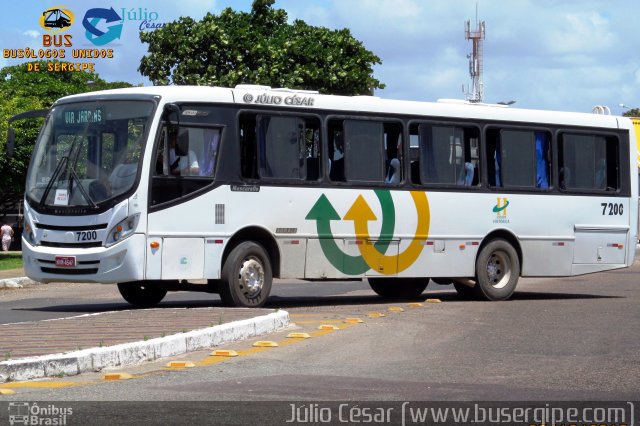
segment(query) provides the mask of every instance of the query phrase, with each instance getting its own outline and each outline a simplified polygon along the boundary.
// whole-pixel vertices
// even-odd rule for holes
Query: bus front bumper
[[[44,283],[55,282],[77,282],[114,283],[143,280],[145,268],[145,250],[146,238],[144,234],[135,234],[111,247],[81,248],[63,248],[39,246],[32,246],[23,237],[22,241],[24,268],[27,276],[32,280]]]

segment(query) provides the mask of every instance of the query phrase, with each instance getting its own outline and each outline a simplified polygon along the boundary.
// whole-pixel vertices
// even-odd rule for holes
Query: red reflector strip
[[[562,247],[566,245],[565,244],[564,242],[556,242],[552,243],[552,246],[558,246]]]
[[[433,246],[434,244],[434,242],[432,241],[427,241],[426,244],[428,246]]]
[[[472,242],[471,245],[474,246],[479,246],[480,243],[478,242]]]
[[[297,245],[301,242],[298,240],[293,240],[289,243],[293,245]]]
[[[219,239],[218,240],[214,240],[214,244],[223,244],[223,240]]]
[[[356,240],[355,243],[357,245],[362,245],[363,243],[363,241],[361,240]]]
[[[609,247],[622,249],[623,247],[624,249],[624,244],[612,243],[614,244],[610,244],[606,245]]]

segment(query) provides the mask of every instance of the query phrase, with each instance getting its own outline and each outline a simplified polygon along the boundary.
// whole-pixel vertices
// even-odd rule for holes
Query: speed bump
[[[404,312],[404,309],[401,307],[389,307],[388,310],[392,312]]]
[[[338,326],[330,324],[323,324],[318,327],[319,330],[338,330],[339,328]]]
[[[385,314],[383,313],[377,312],[367,313],[368,318],[369,317],[385,317]]]
[[[14,390],[10,389],[9,389],[3,388],[5,389],[0,389],[0,395],[12,395],[16,393]]]
[[[436,298],[429,298],[431,299],[426,299],[426,302],[429,303],[441,303],[441,300]]]
[[[255,347],[277,347],[279,346],[277,342],[273,341],[257,341],[252,345]]]
[[[365,322],[363,320],[359,318],[355,318],[351,317],[352,318],[346,318],[344,321],[344,323],[348,323],[353,324],[361,323]]]
[[[306,339],[311,337],[312,336],[308,333],[296,332],[292,332],[287,335],[287,338],[291,338]]]
[[[408,306],[411,307],[422,307],[425,306],[421,303],[409,303]]]
[[[238,356],[238,354],[235,350],[216,350],[212,352],[209,355],[214,356],[230,357],[234,357]]]
[[[125,373],[121,372],[119,373],[108,373],[103,376],[104,381],[105,380],[125,380],[132,379],[132,375],[128,373]]]
[[[172,361],[168,363],[165,365],[168,367],[189,368],[195,367],[195,363],[188,361]]]

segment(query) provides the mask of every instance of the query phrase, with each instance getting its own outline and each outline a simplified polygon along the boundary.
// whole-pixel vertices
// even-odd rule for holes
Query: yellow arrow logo
[[[421,253],[428,235],[430,223],[430,213],[428,201],[425,192],[411,191],[410,193],[415,205],[418,219],[414,237],[409,245],[403,252],[396,255],[382,255],[369,241],[368,221],[377,219],[374,213],[360,194],[343,219],[354,221],[354,227],[357,239],[363,240],[358,246],[360,253],[370,268],[387,275],[393,274],[405,270],[415,262]]]

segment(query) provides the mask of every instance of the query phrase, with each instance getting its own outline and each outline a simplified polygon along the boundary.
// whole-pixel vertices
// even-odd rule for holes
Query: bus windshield
[[[37,206],[72,207],[85,207],[94,208],[129,191],[135,184],[154,103],[147,101],[102,101],[69,103],[56,106],[52,109],[41,133],[28,172],[26,190],[27,197]]]

